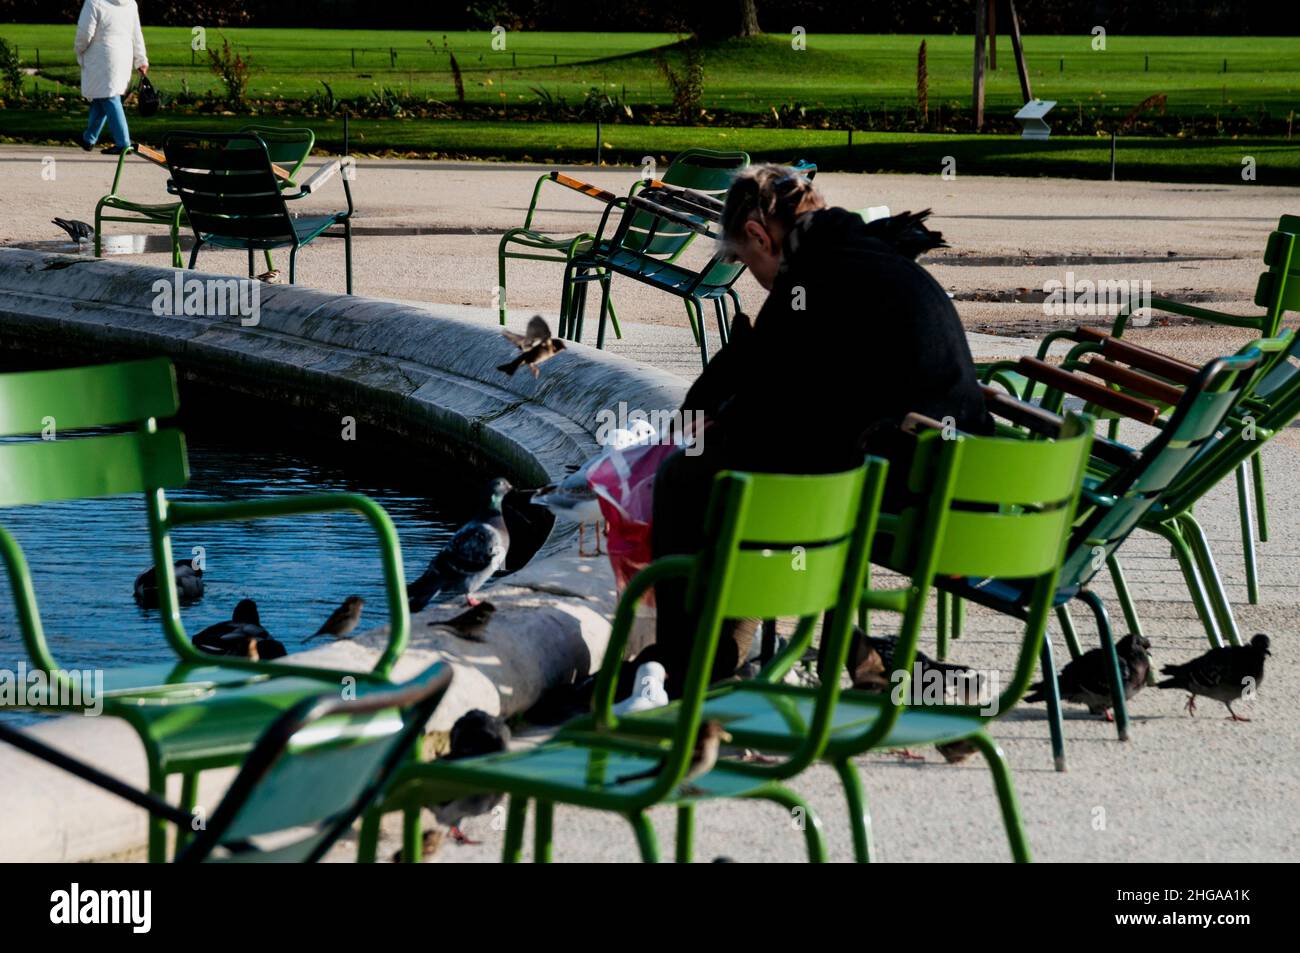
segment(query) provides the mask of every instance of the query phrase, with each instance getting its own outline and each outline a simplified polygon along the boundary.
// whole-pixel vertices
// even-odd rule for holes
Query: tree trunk
[[[756,5],[756,0],[741,0],[740,4],[741,10],[741,17],[738,35],[742,37],[756,36],[762,33],[758,20]]]

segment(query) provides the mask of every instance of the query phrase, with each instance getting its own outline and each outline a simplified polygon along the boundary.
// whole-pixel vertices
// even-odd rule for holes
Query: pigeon
[[[483,514],[460,528],[448,543],[431,561],[423,574],[408,586],[410,610],[418,613],[435,598],[464,594],[469,607],[480,602],[473,596],[505,562],[509,546],[509,534],[501,510],[503,498],[513,489],[505,478],[497,478],[491,482],[489,503]]]
[[[651,661],[638,666],[635,678],[636,686],[631,696],[613,706],[613,713],[620,717],[664,706],[670,702],[665,687],[666,671],[660,663]]]
[[[589,480],[590,472],[613,452],[620,451],[658,436],[658,432],[648,421],[638,419],[628,428],[617,428],[611,431],[604,440],[606,449],[590,458],[561,481],[538,488],[532,492],[531,501],[535,504],[548,508],[557,516],[579,524],[579,556],[600,556],[600,530],[601,514],[597,495]],[[585,553],[584,540],[585,526],[589,523],[597,524],[595,553]]]
[[[428,622],[429,626],[448,628],[455,634],[470,641],[483,641],[483,634],[496,608],[489,601],[480,601],[463,612],[447,620]]]
[[[193,637],[193,643],[196,648],[209,654],[220,656],[246,657],[255,660],[269,660],[284,657],[287,653],[285,647],[262,627],[256,603],[250,599],[243,599],[235,606],[230,620],[207,627]]]
[[[714,768],[717,762],[721,744],[732,740],[731,735],[724,730],[721,721],[711,719],[701,724],[686,774],[682,780],[679,792],[682,796],[695,796],[702,792],[691,782],[705,775]],[[615,780],[616,784],[656,777],[663,769],[663,762],[648,770],[619,777]]]
[[[522,335],[503,329],[501,333],[507,340],[516,345],[521,352],[526,351],[552,337],[548,324],[541,315],[534,315],[529,321],[524,334]]]
[[[1271,655],[1269,636],[1257,633],[1246,646],[1230,646],[1215,648],[1188,662],[1163,666],[1162,673],[1170,677],[1157,683],[1157,687],[1163,689],[1170,688],[1186,690],[1189,694],[1186,709],[1191,716],[1196,711],[1195,698],[1200,695],[1222,702],[1228,708],[1232,721],[1249,721],[1250,719],[1236,714],[1231,703],[1238,700],[1248,691],[1252,692],[1262,682],[1265,657]]]
[[[309,641],[319,636],[326,635],[339,639],[347,637],[356,627],[359,621],[365,602],[363,598],[357,595],[353,595],[346,598],[342,604],[331,614],[323,625],[312,635],[303,641]]]
[[[894,656],[897,645],[897,636],[876,637],[864,635],[855,627],[849,667],[854,688],[872,691],[884,691],[894,684]],[[957,685],[957,692],[968,700],[982,697],[983,678],[964,664],[935,661],[918,649],[915,655],[914,666],[919,666],[919,673],[922,679],[934,671],[942,676],[945,687],[955,681]],[[878,663],[872,659],[873,652],[878,658]]]
[[[466,759],[505,751],[511,739],[511,732],[503,720],[478,709],[473,709],[460,717],[453,725],[450,734],[450,748],[444,758],[449,761]],[[499,792],[486,792],[466,796],[436,805],[431,809],[439,822],[449,828],[452,837],[457,843],[468,844],[476,843],[464,835],[460,828],[465,819],[490,813],[502,802],[504,795]]]
[[[52,223],[64,230],[72,241],[79,244],[91,240],[95,234],[93,226],[83,221],[75,220],[68,220],[57,217],[52,219]]]
[[[1060,696],[1063,701],[1087,706],[1093,715],[1104,715],[1107,721],[1113,720],[1110,710],[1113,703],[1107,654],[1100,648],[1094,648],[1068,663],[1057,676]],[[1123,637],[1115,646],[1126,700],[1133,698],[1145,685],[1150,667],[1149,651],[1151,642],[1142,636],[1130,634]],[[1040,681],[1031,686],[1023,701],[1031,703],[1045,701],[1047,697],[1044,684]]]
[[[204,594],[203,570],[195,567],[192,560],[177,560],[174,564],[174,572],[178,598],[181,605],[188,605],[200,599]],[[151,566],[137,577],[134,583],[134,600],[143,608],[159,608],[159,591],[154,567]]]
[[[530,321],[525,335],[520,335],[504,330],[503,335],[520,349],[521,353],[511,361],[496,367],[508,376],[512,376],[521,364],[528,366],[535,379],[539,376],[539,365],[566,348],[565,341],[552,336],[549,327],[541,316],[537,314]]]

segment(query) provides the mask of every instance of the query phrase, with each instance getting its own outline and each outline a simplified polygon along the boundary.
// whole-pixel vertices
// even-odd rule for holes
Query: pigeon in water
[[[502,332],[505,337],[519,348],[520,354],[511,361],[501,365],[496,368],[511,377],[521,365],[526,365],[536,379],[539,375],[539,365],[548,360],[566,347],[565,342],[552,336],[549,328],[542,316],[538,315],[530,320],[525,336],[506,331]]]
[[[179,603],[184,606],[199,600],[204,594],[203,570],[195,567],[192,560],[187,559],[174,562],[174,574]],[[152,566],[137,577],[134,583],[134,600],[143,608],[159,608],[159,591],[155,570]]]
[[[1067,664],[1058,675],[1059,696],[1063,701],[1087,706],[1093,715],[1104,715],[1107,721],[1113,720],[1110,710],[1113,703],[1107,654],[1099,647],[1090,650]],[[1145,685],[1150,668],[1149,639],[1129,633],[1116,644],[1116,652],[1126,699],[1132,699]],[[1031,686],[1023,701],[1031,703],[1045,701],[1047,697],[1044,684],[1040,681]]]
[[[657,437],[658,433],[648,421],[637,419],[628,429],[618,428],[610,432],[604,441],[606,449],[592,457],[561,481],[541,487],[532,492],[532,502],[550,509],[557,516],[579,524],[579,556],[601,555],[599,523],[602,519],[597,495],[589,480],[590,471],[608,457],[610,451],[617,452]],[[589,522],[597,525],[595,553],[585,553],[584,541],[585,527]]]
[[[287,653],[282,643],[272,637],[266,629],[262,627],[256,603],[250,599],[243,599],[236,605],[230,620],[207,627],[193,637],[193,646],[211,655],[242,657],[258,660],[269,660],[284,657]]]
[[[68,220],[57,217],[52,219],[52,223],[64,230],[72,241],[79,244],[91,240],[94,235],[94,228],[86,222],[77,220]]]
[[[355,594],[346,598],[342,604],[331,614],[323,625],[312,635],[303,641],[309,641],[319,636],[326,635],[339,639],[347,637],[356,627],[359,621],[365,602],[363,598]]]
[[[695,796],[701,792],[692,782],[705,775],[714,768],[717,762],[721,745],[732,740],[731,735],[725,731],[720,721],[710,719],[700,726],[687,771],[682,780],[679,792],[682,796]],[[616,784],[656,777],[663,769],[662,763],[645,771],[622,776],[616,779]]]
[[[468,606],[476,606],[479,601],[473,595],[504,565],[509,546],[509,534],[502,513],[502,501],[512,488],[503,477],[491,481],[488,507],[480,517],[462,526],[443,549],[435,556],[423,574],[407,587],[411,612],[419,612],[434,599],[464,594]]]
[[[635,688],[632,695],[613,706],[613,713],[619,717],[664,706],[670,702],[665,687],[666,671],[660,663],[651,661],[638,666],[635,678]]]
[[[1231,705],[1248,693],[1252,694],[1262,681],[1265,657],[1270,655],[1270,640],[1266,634],[1256,634],[1247,646],[1230,646],[1215,648],[1186,663],[1166,665],[1161,672],[1169,678],[1157,683],[1159,689],[1181,689],[1189,692],[1186,709],[1191,716],[1196,710],[1195,699],[1198,694],[1221,702],[1228,708],[1232,721],[1247,721],[1251,719],[1236,714]]]
[[[429,626],[449,629],[455,634],[470,641],[483,641],[483,634],[495,610],[495,606],[489,601],[480,601],[463,612],[447,620],[428,622]]]

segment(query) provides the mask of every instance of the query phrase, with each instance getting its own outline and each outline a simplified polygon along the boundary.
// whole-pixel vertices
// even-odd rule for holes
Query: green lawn
[[[467,100],[478,103],[534,102],[538,87],[577,103],[593,85],[623,95],[630,104],[665,104],[670,97],[651,50],[676,39],[664,34],[510,33],[504,51],[492,50],[490,33],[231,29],[223,32],[255,65],[251,93],[256,98],[301,98],[320,91],[323,79],[339,97],[353,97],[386,87],[408,94],[450,100],[455,97],[445,48],[453,50],[465,75]],[[1058,100],[1060,109],[1103,106],[1122,113],[1153,94],[1165,93],[1170,113],[1210,115],[1266,109],[1283,116],[1300,106],[1300,37],[1108,37],[1106,51],[1093,51],[1087,35],[1067,37],[1029,36],[1024,40],[1036,96]],[[792,51],[788,36],[771,34],[756,39],[731,41],[708,48],[705,57],[705,108],[764,113],[789,101],[815,108],[905,106],[914,102],[918,35],[811,35],[804,51]],[[145,28],[146,40],[157,80],[164,90],[176,92],[184,79],[196,93],[217,86],[200,54],[192,59],[189,29]],[[34,65],[38,48],[43,75],[72,85],[78,81],[72,46],[74,27],[70,25],[0,25],[0,35],[17,44],[27,65]],[[968,36],[928,37],[931,104],[970,104],[972,40]],[[989,75],[989,110],[1009,110],[1021,103],[1008,39],[1000,38],[999,70]],[[222,32],[208,32],[209,45],[220,45]]]
[[[785,161],[806,157],[825,168],[939,174],[946,156],[954,158],[958,175],[1046,175],[1097,179],[1109,176],[1109,140],[1058,136],[1046,142],[1030,142],[1011,136],[902,133],[857,133],[851,154],[844,131],[625,125],[605,126],[603,161],[637,166],[649,154],[662,163],[685,147],[743,149],[757,160]],[[590,163],[594,157],[593,125],[511,121],[393,120],[354,119],[351,123],[351,146],[353,153]],[[1300,149],[1282,140],[1203,140],[1134,137],[1119,140],[1118,178],[1241,184],[1242,157],[1251,155],[1256,162],[1258,185],[1300,185]],[[68,142],[80,126],[77,118],[53,110],[10,111],[0,131],[7,137],[28,141]],[[134,138],[156,145],[167,130],[185,126],[232,130],[249,121],[247,117],[202,115],[188,123],[171,118],[131,119]],[[342,122],[336,118],[311,119],[320,151],[339,152],[342,147]],[[258,117],[258,123],[292,125],[303,120]]]

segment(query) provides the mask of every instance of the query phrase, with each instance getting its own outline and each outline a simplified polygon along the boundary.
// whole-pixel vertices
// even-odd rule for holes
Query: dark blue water
[[[0,523],[19,540],[30,565],[47,639],[55,659],[66,668],[114,667],[172,659],[155,610],[141,610],[133,601],[133,580],[151,564],[144,500],[138,495],[0,509]],[[188,634],[230,617],[234,603],[246,597],[257,601],[263,625],[293,654],[345,597],[355,593],[367,600],[358,632],[388,621],[381,562],[373,531],[361,517],[347,512],[184,527],[172,536],[175,559],[190,557],[194,546],[205,548],[204,598],[181,611]],[[383,505],[399,529],[408,580],[415,577],[460,523],[475,513],[481,477],[465,473],[437,475],[455,465],[436,465],[398,453],[373,455],[363,468],[311,459],[298,450],[248,445],[249,438],[191,431],[187,433],[192,477],[188,486],[168,493],[171,500],[218,501],[334,491],[364,492]],[[7,577],[0,581],[0,668],[13,670],[25,656]]]

